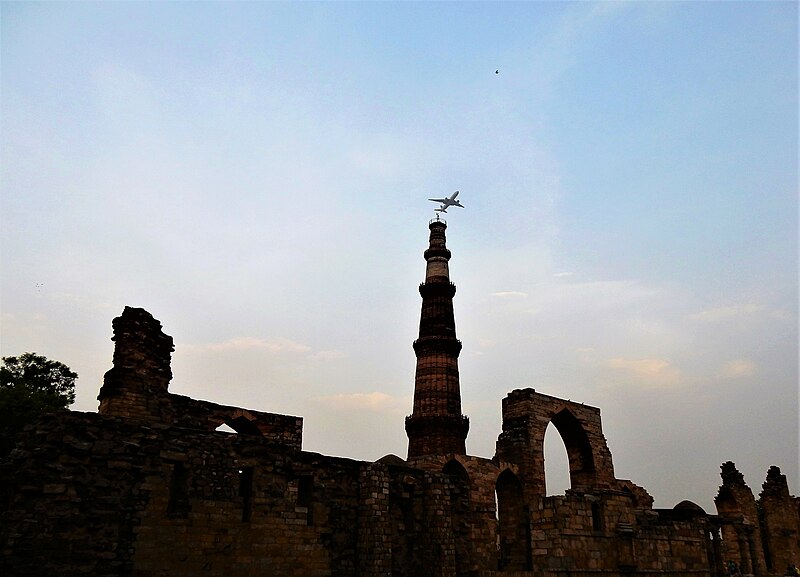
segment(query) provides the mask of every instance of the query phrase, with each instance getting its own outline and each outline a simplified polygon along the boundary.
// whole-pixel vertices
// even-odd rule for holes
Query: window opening
[[[174,462],[173,467],[170,488],[169,500],[167,510],[167,516],[176,518],[187,517],[190,509],[188,494],[188,490],[189,472],[182,462]]]
[[[600,503],[596,502],[592,502],[591,507],[592,523],[593,531],[598,532],[603,531],[603,522],[601,512],[601,508]]]
[[[565,444],[558,430],[552,422],[547,425],[544,438],[544,460],[545,488],[547,496],[554,495],[563,495],[571,486],[570,477],[569,460]]]
[[[306,508],[306,518],[307,524],[311,525],[313,520],[312,517],[313,480],[313,476],[301,476],[298,480],[297,502],[296,503],[297,507]]]
[[[244,467],[239,469],[239,495],[242,499],[242,522],[247,522],[251,521],[252,507],[253,467]]]

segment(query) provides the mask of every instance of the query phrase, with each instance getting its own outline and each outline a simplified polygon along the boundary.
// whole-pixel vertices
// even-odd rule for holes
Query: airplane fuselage
[[[427,200],[441,203],[441,207],[439,209],[435,209],[435,211],[440,212],[446,212],[446,209],[452,206],[463,208],[465,207],[456,198],[460,191],[456,191],[448,197],[439,199],[431,198]]]

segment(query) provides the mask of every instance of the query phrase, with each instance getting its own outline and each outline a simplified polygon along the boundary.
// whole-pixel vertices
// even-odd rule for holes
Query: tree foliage
[[[16,357],[2,357],[3,365],[0,369],[0,454],[6,454],[13,448],[15,435],[26,425],[36,420],[41,414],[52,411],[65,410],[75,400],[75,381],[78,375],[64,364],[33,353],[25,353]]]

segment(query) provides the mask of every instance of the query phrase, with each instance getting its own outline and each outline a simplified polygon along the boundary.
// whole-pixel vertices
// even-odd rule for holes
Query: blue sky
[[[617,474],[647,488],[663,508],[689,498],[711,511],[721,462],[733,459],[757,493],[770,464],[779,464],[798,493],[797,207],[798,9],[793,2],[259,3],[2,3],[2,193],[0,209],[2,276],[0,349],[5,357],[30,350],[64,362],[79,373],[77,410],[91,410],[112,354],[111,321],[126,305],[146,307],[176,340],[171,391],[228,404],[304,416],[307,450],[370,460],[407,450],[402,418],[410,413],[419,300],[432,197],[459,190],[466,210],[450,209],[448,232],[458,334],[464,344],[460,361],[464,407],[472,422],[468,452],[490,458],[500,426],[500,399],[513,388],[526,387],[600,407]],[[554,492],[564,477],[563,446],[548,436],[548,478]]]

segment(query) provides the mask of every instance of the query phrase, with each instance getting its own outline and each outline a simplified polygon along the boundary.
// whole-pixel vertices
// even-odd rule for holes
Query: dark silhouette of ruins
[[[302,451],[302,418],[216,404],[170,393],[172,340],[148,311],[128,307],[113,322],[114,358],[99,394],[99,413],[72,412],[48,416],[23,434],[15,451],[0,465],[0,575],[179,577],[183,576],[412,577],[584,577],[668,575],[676,577],[720,577],[731,572],[757,576],[782,575],[788,565],[800,562],[800,499],[790,496],[786,479],[777,467],[771,467],[757,499],[731,461],[723,464],[715,515],[686,500],[672,509],[655,509],[647,490],[616,476],[597,408],[524,389],[511,391],[502,402],[503,423],[493,459],[466,455],[467,417],[462,414],[458,364],[461,342],[456,339],[445,222],[431,221],[425,282],[420,287],[422,305],[419,335],[413,346],[417,359],[413,411],[405,423],[409,440],[407,460],[391,455],[372,463]],[[545,430],[550,422],[559,431],[568,452],[571,487],[564,495],[546,496],[543,448]],[[223,423],[238,432],[234,435],[215,431]]]

